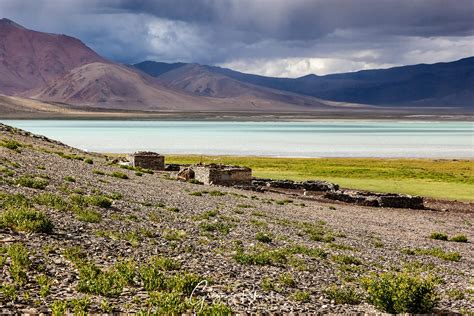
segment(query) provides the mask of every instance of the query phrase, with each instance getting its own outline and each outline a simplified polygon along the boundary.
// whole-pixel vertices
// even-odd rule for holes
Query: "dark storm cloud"
[[[118,61],[129,63],[149,59],[165,61],[182,61],[229,65],[243,70],[278,75],[298,75],[307,72],[329,72],[421,62],[433,62],[446,59],[453,59],[474,54],[473,33],[474,0],[404,0],[243,0],[64,0],[0,0],[0,15],[10,18],[30,28],[44,31],[69,34],[78,37],[105,56]]]

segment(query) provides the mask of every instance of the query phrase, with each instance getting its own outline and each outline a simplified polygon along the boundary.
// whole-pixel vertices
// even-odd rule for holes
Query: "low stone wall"
[[[252,169],[245,167],[233,166],[211,165],[196,165],[191,167],[195,174],[195,179],[205,184],[210,184],[227,186],[242,185],[250,185],[252,181]]]
[[[297,182],[290,180],[280,180],[264,179],[254,178],[252,182],[253,186],[261,187],[276,188],[291,189],[295,190],[318,191],[322,192],[338,190],[339,186],[336,184],[325,181],[315,180],[310,180],[301,182]]]
[[[156,170],[165,170],[165,157],[157,153],[151,152],[138,152],[129,156],[129,160],[131,165],[135,167],[139,167],[147,169]]]
[[[367,206],[381,207],[398,208],[420,209],[424,209],[423,198],[419,196],[415,196],[394,194],[388,194],[367,192],[352,191],[349,190],[345,191],[332,191],[325,194],[324,197],[329,199],[341,201],[348,203],[350,203]]]

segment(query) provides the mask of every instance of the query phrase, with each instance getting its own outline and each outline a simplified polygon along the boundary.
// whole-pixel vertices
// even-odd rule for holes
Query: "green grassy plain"
[[[341,187],[384,192],[403,193],[445,199],[469,201],[474,201],[474,160],[412,159],[340,158],[280,158],[258,157],[219,156],[180,155],[166,155],[166,163],[176,163],[189,164],[202,162],[207,163],[217,163],[247,166],[253,168],[253,176],[265,178],[301,180],[320,179],[338,183]]]

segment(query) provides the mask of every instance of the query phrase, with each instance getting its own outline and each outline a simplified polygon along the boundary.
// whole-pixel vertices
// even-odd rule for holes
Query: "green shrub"
[[[117,171],[116,171],[109,174],[113,177],[114,177],[122,179],[129,179],[128,175],[127,175],[124,173]]]
[[[54,226],[49,218],[43,213],[27,207],[22,207],[18,208],[10,207],[3,212],[0,216],[0,226],[8,227],[14,230],[21,231],[25,231],[41,233],[51,233]]]
[[[451,236],[450,241],[457,242],[464,242],[464,243],[468,241],[467,237],[464,235],[457,235],[452,237]]]
[[[181,263],[171,258],[164,257],[160,256],[154,256],[149,259],[148,264],[153,266],[163,271],[168,271],[179,270],[181,267]]]
[[[261,232],[258,232],[256,235],[256,240],[257,240],[264,243],[270,243],[272,242],[272,238],[269,234]]]
[[[359,259],[352,256],[346,255],[333,255],[332,258],[333,261],[340,264],[351,265],[361,265],[362,263],[363,262]]]
[[[202,196],[202,193],[199,191],[194,192],[190,193],[191,196]]]
[[[32,205],[28,198],[26,197],[22,194],[16,194],[0,193],[0,206],[5,209],[9,207],[13,207],[17,208],[24,207],[31,207]]]
[[[37,177],[27,176],[29,175],[24,175],[17,179],[16,184],[20,185],[20,186],[32,188],[37,189],[43,189],[49,184],[48,180]]]
[[[91,195],[93,196],[89,196],[85,199],[88,204],[96,206],[103,208],[109,208],[112,204],[112,200],[107,197],[108,196],[102,195]]]
[[[432,232],[430,236],[431,239],[447,241],[448,239],[448,235],[444,233],[438,232]]]
[[[440,258],[440,259],[448,261],[460,261],[462,257],[458,252],[448,252],[443,250],[439,248],[431,248],[429,249],[416,249],[413,251],[417,254],[424,255],[428,255]]]
[[[243,249],[238,249],[237,252],[234,256],[234,260],[238,263],[245,265],[272,265],[277,266],[285,264],[288,260],[286,251],[280,250],[273,250],[255,247],[246,253]]]
[[[55,209],[61,211],[66,211],[69,207],[68,203],[59,195],[53,194],[55,193],[46,192],[36,195],[34,198],[34,202],[38,204],[47,206]]]
[[[405,272],[401,273],[395,273],[388,272],[380,274],[381,275],[364,278],[361,283],[367,292],[369,302],[382,311],[390,313],[412,313],[419,314],[430,313],[437,304],[439,299],[435,289],[435,283],[431,277],[424,278],[417,276],[413,276]]]
[[[170,207],[166,209],[168,210],[168,211],[177,213],[180,212],[179,208],[174,207]]]
[[[223,196],[227,194],[224,192],[219,191],[215,190],[214,191],[210,191],[209,194],[209,195],[214,196]]]
[[[54,300],[51,306],[52,314],[54,316],[65,316],[68,308],[68,302],[66,301],[58,300]]]
[[[91,263],[84,263],[79,266],[79,281],[76,289],[80,292],[106,296],[107,297],[112,297],[120,295],[126,282],[126,281],[118,271],[113,268],[105,271],[103,271]]]
[[[182,240],[186,238],[186,232],[183,230],[169,229],[165,229],[163,232],[163,238],[170,241],[178,241]]]
[[[70,176],[66,176],[65,178],[64,176],[64,180],[68,182],[76,182],[76,179],[74,177]]]
[[[91,158],[87,158],[83,160],[85,161],[84,162],[88,164],[92,164],[91,165],[93,164],[93,160]]]
[[[280,275],[278,279],[280,283],[288,287],[296,287],[296,281],[295,281],[293,276],[289,273],[284,273]]]
[[[79,210],[75,211],[76,218],[80,221],[91,223],[99,223],[102,219],[102,217],[100,213],[94,210],[86,209],[82,210]]]
[[[222,234],[227,235],[230,231],[232,225],[229,224],[221,221],[216,221],[218,222],[211,222],[213,223],[205,222],[200,223],[199,227],[202,231],[207,232],[214,232],[218,231]]]
[[[94,174],[101,175],[105,175],[106,173],[105,172],[100,170],[95,169],[92,171]]]
[[[153,306],[155,315],[180,315],[186,312],[187,310],[192,309],[190,302],[183,300],[180,293],[174,292],[169,293],[165,292],[158,291],[156,292],[150,292],[149,297],[148,304]]]
[[[302,302],[308,302],[310,298],[310,294],[307,291],[297,290],[292,294],[291,298],[295,301]]]
[[[10,301],[13,302],[17,300],[18,296],[18,294],[15,286],[14,285],[6,284],[1,284],[0,287],[0,294],[1,292],[6,301]]]
[[[7,140],[2,140],[2,143],[1,141],[0,146],[13,150],[19,150],[23,145],[15,140],[11,139]]]
[[[21,243],[16,243],[9,246],[6,251],[11,260],[11,264],[9,268],[9,271],[12,277],[16,284],[22,286],[28,282],[27,272],[31,264],[29,257],[29,253],[27,248]]]
[[[50,283],[51,283],[49,279],[46,275],[42,274],[41,274],[37,276],[36,279],[37,282],[40,287],[40,292],[39,290],[40,297],[44,298],[45,297],[50,294]]]
[[[324,290],[324,294],[331,300],[334,300],[336,304],[345,304],[356,305],[361,303],[362,297],[356,290],[354,287],[348,286],[341,287],[334,285]]]
[[[160,267],[154,265],[147,264],[140,266],[138,273],[143,286],[146,291],[153,291],[160,290],[164,288],[165,280],[165,276]]]

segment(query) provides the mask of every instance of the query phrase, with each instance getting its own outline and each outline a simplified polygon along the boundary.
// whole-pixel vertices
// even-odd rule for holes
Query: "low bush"
[[[126,281],[118,271],[112,268],[108,270],[103,271],[93,264],[91,263],[84,263],[79,266],[79,281],[76,289],[80,292],[106,296],[107,297],[114,297],[121,294]]]
[[[51,233],[54,226],[50,219],[42,212],[26,207],[10,207],[3,212],[0,216],[0,227],[8,227],[14,230],[19,231],[24,231],[40,233]]]
[[[297,290],[291,295],[291,297],[294,301],[301,302],[308,302],[310,298],[310,294],[307,291]]]
[[[17,179],[16,184],[20,185],[20,186],[43,190],[49,183],[48,180],[42,178],[29,176],[28,175],[24,175]]]
[[[467,237],[464,235],[457,235],[452,237],[451,236],[450,241],[457,242],[462,242],[464,243],[468,241]]]
[[[447,241],[448,239],[448,235],[444,233],[438,232],[432,232],[430,236],[431,239]]]
[[[129,179],[128,175],[124,173],[117,171],[110,173],[110,176],[122,179]]]
[[[91,165],[93,164],[93,160],[89,158],[85,158],[87,159],[84,159],[84,162],[88,164],[92,164]]]
[[[85,200],[88,204],[96,206],[103,208],[109,208],[112,204],[112,200],[106,196],[105,195],[97,194],[98,195],[94,195],[86,197]]]
[[[424,278],[411,275],[405,272],[399,273],[386,272],[376,276],[367,277],[362,279],[362,286],[366,289],[368,297],[368,301],[381,311],[395,314],[400,313],[411,313],[420,314],[431,313],[433,309],[437,304],[439,300],[435,287],[435,283],[431,277]]]
[[[0,146],[13,150],[19,151],[19,150],[23,145],[15,140],[11,139],[7,140],[2,140],[2,142],[0,142]]]
[[[272,242],[272,238],[269,234],[261,232],[258,232],[256,235],[256,240],[257,240],[264,243],[270,243]]]
[[[64,199],[59,195],[53,194],[55,193],[53,193],[47,192],[36,195],[34,198],[34,202],[38,204],[50,207],[60,211],[66,211],[69,207],[69,205],[65,199]]]
[[[229,224],[221,221],[218,221],[214,222],[204,222],[200,223],[199,227],[202,231],[207,232],[214,232],[218,231],[222,234],[227,235],[232,227],[233,226]]]
[[[324,292],[327,298],[334,301],[337,304],[346,304],[355,305],[359,304],[362,300],[362,295],[356,291],[355,287],[350,286],[346,286],[340,287],[335,285],[325,289]]]
[[[100,213],[94,210],[88,209],[82,209],[84,210],[79,210],[75,211],[75,215],[78,220],[81,221],[91,223],[99,223],[102,219],[102,217]]]
[[[64,176],[64,180],[68,182],[76,182],[76,179],[74,177],[70,176],[66,176],[65,178]]]
[[[256,247],[247,252],[240,248],[239,248],[234,256],[234,259],[237,263],[245,265],[267,265],[280,266],[285,264],[288,260],[287,256],[287,252],[280,250],[274,250]]]
[[[346,255],[333,255],[332,258],[333,261],[340,264],[351,265],[361,265],[362,263],[363,262],[359,259],[352,256]]]

